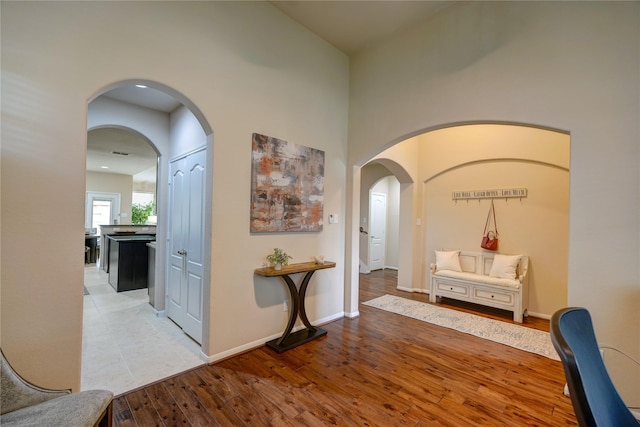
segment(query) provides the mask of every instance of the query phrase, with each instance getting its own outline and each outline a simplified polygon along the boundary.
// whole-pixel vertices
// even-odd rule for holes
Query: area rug
[[[521,326],[432,305],[387,294],[363,303],[365,305],[416,319],[479,337],[543,356],[555,360],[560,360],[552,344],[549,333]]]

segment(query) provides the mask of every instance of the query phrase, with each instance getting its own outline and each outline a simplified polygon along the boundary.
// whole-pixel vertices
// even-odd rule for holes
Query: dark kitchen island
[[[109,241],[109,284],[118,292],[147,288],[148,286],[148,250],[147,243],[155,241],[155,236],[151,235],[113,235],[108,237]]]

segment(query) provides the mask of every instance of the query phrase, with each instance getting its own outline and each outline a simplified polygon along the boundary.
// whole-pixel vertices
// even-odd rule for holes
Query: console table
[[[266,345],[277,352],[281,353],[327,334],[326,330],[312,326],[308,319],[305,308],[305,296],[309,281],[316,270],[332,268],[336,265],[334,262],[325,262],[321,265],[314,262],[306,262],[304,263],[297,263],[286,266],[282,266],[282,270],[277,270],[272,267],[259,268],[255,270],[255,274],[266,277],[280,277],[285,283],[289,291],[291,304],[288,323],[286,328],[281,337],[267,342]],[[306,328],[291,334],[291,332],[297,319],[298,315],[304,324]],[[296,286],[290,275],[298,273],[305,273],[300,282],[299,290]]]

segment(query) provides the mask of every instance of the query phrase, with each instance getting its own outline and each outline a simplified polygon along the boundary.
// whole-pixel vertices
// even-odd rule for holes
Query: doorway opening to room
[[[568,258],[568,229],[570,136],[567,132],[522,124],[489,123],[444,127],[422,133],[400,142],[378,154],[360,168],[360,235],[359,254],[360,274],[370,273],[369,217],[373,187],[383,177],[398,177],[400,189],[398,215],[401,220],[388,222],[398,225],[398,239],[397,290],[429,294],[430,286],[430,265],[435,262],[435,251],[445,249],[481,252],[480,242],[490,200],[481,199],[456,201],[452,193],[462,191],[527,188],[527,197],[494,199],[500,233],[500,254],[523,254],[529,257],[529,315],[547,320],[554,311],[567,304]],[[551,250],[540,237],[541,230],[554,235],[554,244]]]
[[[198,189],[200,214],[184,216],[179,222],[188,230],[196,217],[200,218],[197,225],[201,235],[210,235],[211,180],[210,164],[212,131],[200,111],[180,93],[157,82],[118,82],[100,93],[88,105],[87,191],[97,192],[95,180],[102,186],[99,190],[120,194],[120,206],[113,214],[114,204],[110,205],[109,224],[102,226],[101,238],[109,243],[102,251],[103,263],[85,268],[85,307],[84,311],[82,389],[109,388],[118,394],[194,367],[203,363],[209,350],[208,335],[209,308],[203,302],[209,300],[210,273],[207,265],[201,269],[199,288],[191,286],[186,296],[191,315],[199,318],[197,330],[186,330],[185,325],[168,312],[167,305],[175,277],[169,262],[171,251],[178,246],[174,232],[176,211],[169,184],[170,162],[194,151],[202,152],[200,182],[187,182],[186,192],[191,193],[191,184]],[[101,161],[93,162],[92,135],[106,129],[119,132],[115,140],[120,145],[106,149]],[[197,247],[187,246],[189,254],[198,253],[201,260],[210,255],[210,242],[202,238]],[[152,156],[146,156],[126,142],[137,136],[152,152]],[[137,164],[138,171],[125,170],[106,164],[106,159]],[[92,203],[86,216],[93,221],[94,213],[107,208],[107,203]],[[90,164],[97,168],[108,166],[112,176],[106,177],[90,169]],[[136,284],[131,288],[121,285],[132,282]],[[126,269],[133,270],[131,274],[123,274]]]
[[[85,209],[85,228],[90,228],[90,232],[94,234],[100,235],[100,225],[107,224],[112,224],[120,211],[120,193],[99,192],[91,191],[87,191],[87,203]]]

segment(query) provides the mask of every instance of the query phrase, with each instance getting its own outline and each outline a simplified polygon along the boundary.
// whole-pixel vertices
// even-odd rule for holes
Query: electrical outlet
[[[283,312],[287,312],[288,310],[288,301],[285,299],[283,302]]]

